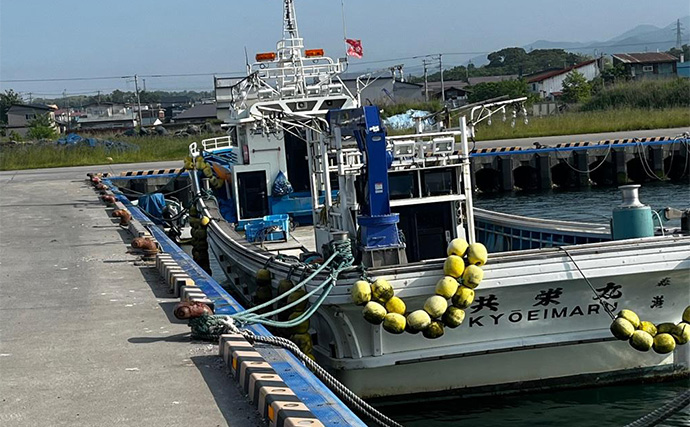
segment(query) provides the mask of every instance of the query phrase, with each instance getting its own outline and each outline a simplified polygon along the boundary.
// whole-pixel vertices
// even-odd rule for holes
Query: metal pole
[[[442,58],[442,54],[439,54],[439,63],[441,83],[441,90],[442,100],[444,104],[446,100],[445,95],[444,82],[443,71]]]
[[[466,219],[467,241],[470,243],[476,243],[473,204],[473,190],[471,181],[470,158],[468,139],[468,134],[469,130],[467,126],[466,118],[463,114],[460,119],[462,158],[461,168],[462,174],[463,187],[465,198]]]
[[[429,101],[428,86],[428,73],[427,64],[426,60],[423,60],[424,72],[424,85],[425,97],[425,101],[427,102]]]
[[[141,128],[143,124],[142,121],[142,116],[140,99],[139,95],[138,82],[138,77],[135,73],[134,77],[136,96],[137,103],[138,109],[138,113],[139,127]]]

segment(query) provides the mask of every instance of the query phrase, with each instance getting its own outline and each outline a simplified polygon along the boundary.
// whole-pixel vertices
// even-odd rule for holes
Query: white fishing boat
[[[526,218],[473,208],[468,143],[477,121],[507,109],[522,110],[523,98],[481,105],[482,115],[469,122],[461,115],[456,127],[393,137],[387,136],[377,108],[361,106],[339,77],[347,62],[327,58],[321,49],[306,49],[298,33],[293,0],[284,0],[283,38],[274,52],[258,54],[246,77],[230,85],[217,81],[217,100],[227,103],[228,135],[191,144],[190,155],[212,165],[216,175],[210,178],[198,171],[189,174],[200,212],[211,220],[207,227],[208,247],[229,279],[230,292],[246,305],[256,300],[256,274],[261,268],[270,271],[272,287],[277,289],[281,280],[303,283],[313,310],[308,329],[316,359],[359,396],[370,397],[456,390],[483,392],[567,385],[599,384],[629,379],[687,376],[690,357],[687,344],[665,354],[638,351],[611,335],[611,315],[626,307],[652,323],[677,322],[690,302],[690,236],[677,232],[655,237],[651,210],[637,201],[635,188],[625,190],[623,213],[640,212],[646,220],[614,223],[613,241],[610,226]],[[363,277],[387,279],[409,310],[421,309],[443,275],[447,244],[456,237],[505,249],[491,255],[483,267],[484,277],[461,325],[432,340],[420,334],[392,334],[366,321],[350,296],[353,283]],[[279,316],[261,317],[270,326],[280,323]]]

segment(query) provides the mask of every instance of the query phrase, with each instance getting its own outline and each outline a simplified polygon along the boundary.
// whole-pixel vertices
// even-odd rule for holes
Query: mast
[[[298,93],[304,94],[306,91],[304,79],[302,70],[303,66],[303,50],[304,46],[303,39],[299,37],[296,15],[295,11],[294,0],[283,0],[283,38],[278,44],[277,48],[279,61],[283,63],[290,63],[295,69],[295,74],[291,76],[285,76],[283,85],[295,85]]]

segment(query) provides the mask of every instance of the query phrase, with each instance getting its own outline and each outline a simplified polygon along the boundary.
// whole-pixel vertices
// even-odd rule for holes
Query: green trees
[[[566,103],[578,103],[586,101],[591,97],[591,92],[592,90],[591,85],[587,80],[584,75],[576,71],[573,71],[568,74],[563,82],[562,101]]]
[[[500,96],[507,95],[511,98],[516,98],[526,96],[528,95],[528,88],[527,83],[523,80],[512,80],[508,81],[480,83],[472,87],[472,92],[469,93],[468,98],[468,102],[472,103],[482,101]]]
[[[7,112],[13,104],[23,104],[23,101],[20,95],[11,89],[5,91],[5,93],[0,93],[0,123],[7,124]]]
[[[54,139],[57,135],[57,130],[53,127],[53,123],[50,117],[50,112],[45,114],[37,115],[36,117],[28,122],[28,128],[27,137],[34,139]]]

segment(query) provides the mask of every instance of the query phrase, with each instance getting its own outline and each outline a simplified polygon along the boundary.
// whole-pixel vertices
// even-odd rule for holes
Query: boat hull
[[[579,378],[572,386],[595,384],[602,375],[615,380],[641,379],[649,375],[669,377],[689,374],[688,345],[680,346],[672,353],[665,355],[634,350],[628,343],[615,340],[609,331],[610,317],[594,296],[600,295],[614,313],[625,307],[636,311],[642,319],[656,323],[680,321],[684,308],[690,304],[690,237],[668,236],[570,246],[566,248],[572,259],[562,249],[552,248],[492,254],[484,269],[485,277],[462,325],[455,329],[446,328],[444,336],[434,340],[411,334],[393,335],[363,320],[360,307],[353,305],[349,298],[350,285],[359,278],[358,273],[344,273],[311,321],[314,352],[319,362],[338,376],[344,384],[364,398],[408,394],[442,392],[449,390],[509,389],[517,384],[532,383],[544,388],[571,378]],[[253,291],[253,278],[258,268],[268,268],[273,274],[274,286],[291,271],[288,263],[272,258],[272,254],[246,242],[224,221],[212,221],[208,228],[208,238],[211,251],[226,274],[236,296],[250,302]],[[407,265],[370,269],[368,274],[388,280],[407,304],[409,311],[422,307],[426,298],[433,294],[436,281],[443,276],[441,260],[431,260]],[[326,276],[318,276],[306,286],[313,290]],[[214,207],[208,206],[208,216],[218,218]],[[292,280],[299,281],[300,272],[293,272]]]

